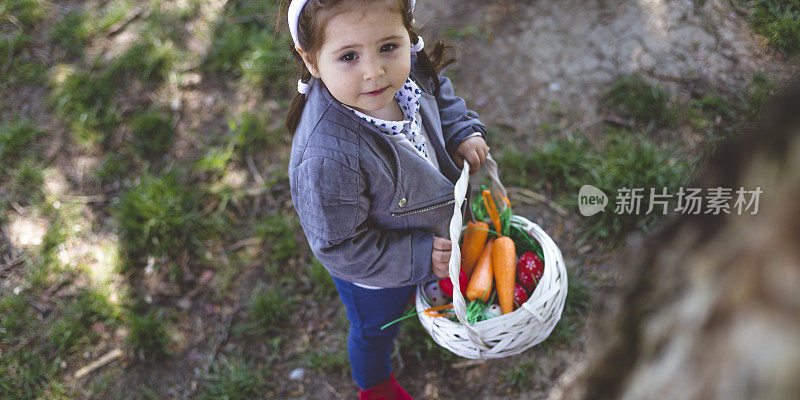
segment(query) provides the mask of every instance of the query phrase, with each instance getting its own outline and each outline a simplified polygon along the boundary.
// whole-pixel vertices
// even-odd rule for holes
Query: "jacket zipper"
[[[414,214],[428,211],[437,208],[455,203],[455,199],[429,206],[421,209],[408,211],[400,213],[390,213],[394,217],[401,217]]]

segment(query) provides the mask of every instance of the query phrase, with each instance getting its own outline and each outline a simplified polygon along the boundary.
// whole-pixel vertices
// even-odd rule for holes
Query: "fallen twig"
[[[524,188],[512,187],[507,188],[510,199],[530,205],[534,205],[537,203],[543,203],[552,209],[558,214],[563,217],[569,216],[567,210],[538,193],[532,191]]]
[[[699,78],[696,76],[677,76],[666,74],[662,74],[658,73],[653,69],[651,68],[644,71],[651,76],[658,79],[676,82],[681,83],[688,83],[696,80]]]
[[[38,311],[42,316],[46,316],[49,313],[50,309],[43,305],[33,300],[28,300],[27,302],[30,306]]]
[[[247,246],[254,245],[258,245],[262,243],[262,239],[258,237],[252,237],[250,238],[242,239],[224,249],[228,252],[232,252],[240,249]]]
[[[54,284],[46,290],[43,296],[43,298],[49,301],[53,296],[53,295],[71,281],[68,279],[61,279],[60,281]]]
[[[20,342],[13,347],[10,352],[12,353],[26,346],[33,340],[34,336],[28,336]]]
[[[2,265],[0,267],[0,273],[5,273],[5,272],[10,270],[24,261],[24,257],[22,255],[18,255],[6,262]]]
[[[249,170],[258,184],[258,185],[266,188],[267,184],[266,182],[258,170],[251,155],[246,156],[246,162]]]
[[[110,28],[107,34],[108,38],[116,35],[126,28],[129,24],[143,15],[146,10],[142,6],[134,12],[128,15],[126,18]],[[146,11],[149,13],[149,10]]]
[[[455,369],[460,369],[467,368],[483,364],[487,363],[486,362],[486,360],[465,360],[467,361],[463,361],[452,364],[451,367]]]
[[[240,305],[235,308],[232,311],[226,318],[223,325],[223,329],[219,337],[215,342],[213,348],[212,354],[211,361],[214,362],[222,346],[226,343],[229,336],[230,329],[234,320],[236,316],[244,307],[243,305]]]
[[[336,396],[336,398],[344,398],[344,396],[333,387],[327,380],[328,379],[323,378],[322,380],[323,382],[330,392]]]
[[[610,123],[623,126],[630,128],[634,128],[635,126],[634,120],[630,119],[625,119],[621,117],[613,115],[608,115],[604,120],[604,122]]]
[[[114,360],[122,356],[123,352],[119,348],[115,348],[98,359],[94,361],[88,365],[81,368],[75,372],[74,376],[77,380],[87,375],[95,370],[104,366]]]
[[[106,195],[66,195],[62,197],[61,201],[69,203],[79,203],[83,204],[94,203],[100,203],[106,201]]]

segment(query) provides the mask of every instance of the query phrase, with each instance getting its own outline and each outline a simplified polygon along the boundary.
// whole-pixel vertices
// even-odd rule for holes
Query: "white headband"
[[[292,0],[288,10],[288,20],[290,32],[295,46],[296,48],[300,48],[297,33],[299,21],[299,17],[308,0]],[[411,49],[414,53],[421,51],[424,47],[424,42],[421,36],[418,36],[417,42],[412,44]],[[298,80],[298,87],[297,89],[299,93],[303,94],[307,93],[309,89],[309,85],[301,80]],[[412,13],[414,9],[416,0],[409,0]]]
[[[288,10],[288,20],[290,31],[295,47],[299,48],[300,46],[298,40],[297,34],[299,17],[302,11],[308,0],[292,0]],[[415,7],[415,0],[410,0],[410,4],[412,13]]]

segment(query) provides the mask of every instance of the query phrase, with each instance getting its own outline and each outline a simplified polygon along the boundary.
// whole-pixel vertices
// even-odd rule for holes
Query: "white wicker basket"
[[[460,356],[473,359],[500,358],[517,354],[545,340],[550,334],[561,317],[567,293],[567,276],[562,254],[551,238],[536,224],[520,216],[512,216],[511,223],[521,228],[540,244],[544,254],[544,273],[530,298],[518,309],[510,313],[472,324],[466,322],[466,303],[460,289],[459,278],[461,256],[458,244],[462,230],[463,218],[460,211],[466,195],[469,176],[469,166],[465,161],[461,176],[455,184],[455,210],[450,226],[450,239],[454,245],[449,263],[449,275],[454,287],[454,311],[459,323],[444,317],[433,317],[426,315],[423,311],[431,307],[425,295],[424,285],[418,285],[416,296],[416,306],[421,323],[431,335],[435,342]],[[506,192],[499,180],[496,163],[490,156],[485,164],[496,194],[505,196]]]

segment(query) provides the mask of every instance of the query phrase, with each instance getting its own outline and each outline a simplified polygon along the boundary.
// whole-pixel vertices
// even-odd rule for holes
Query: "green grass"
[[[78,142],[87,147],[92,147],[106,140],[122,119],[116,109],[114,98],[119,88],[118,83],[99,72],[67,68],[63,73],[63,79],[52,82],[52,90],[50,96],[50,103],[55,108],[57,115],[69,123],[74,135]]]
[[[205,60],[203,68],[209,73],[229,73],[237,77],[241,77],[244,83],[262,88],[268,86],[277,87],[276,83],[282,84],[284,80],[292,71],[292,61],[287,32],[276,32],[272,23],[273,14],[277,8],[277,1],[256,2],[245,0],[233,2],[217,25],[211,49]]]
[[[49,343],[61,354],[73,351],[96,342],[99,338],[98,333],[91,329],[95,323],[102,324],[110,328],[117,326],[120,316],[119,310],[109,302],[107,296],[95,290],[85,288],[81,288],[76,297],[62,306],[54,322],[49,331]]]
[[[247,325],[245,330],[256,332],[262,335],[271,335],[281,331],[285,327],[287,326],[298,302],[297,297],[292,294],[292,289],[284,285],[275,285],[267,286],[261,282],[256,289],[252,292],[249,303],[248,314],[253,323]]]
[[[285,131],[281,129],[270,129],[269,122],[274,118],[268,112],[244,112],[239,115],[237,119],[229,122],[232,131],[235,136],[237,146],[246,154],[257,154],[263,152],[280,143]]]
[[[25,295],[5,295],[0,298],[0,315],[4,315],[0,322],[0,343],[5,348],[12,343],[17,342],[24,329],[30,321],[29,307],[27,303]]]
[[[268,216],[254,226],[255,231],[257,236],[263,239],[266,249],[266,257],[272,262],[279,265],[286,263],[290,259],[300,256],[300,248],[297,238],[297,232],[299,225],[295,214],[278,214]]]
[[[534,361],[524,361],[515,365],[502,373],[502,380],[512,389],[518,391],[531,386],[533,377],[534,376],[538,367]]]
[[[244,400],[258,398],[262,398],[266,390],[271,386],[267,380],[265,372],[257,366],[238,359],[234,359],[226,363],[221,366],[216,363],[212,365],[210,373],[206,375],[206,383],[203,389],[200,393],[198,399],[203,400]]]
[[[18,21],[19,24],[26,29],[32,29],[37,24],[43,20],[46,15],[46,10],[43,6],[44,2],[37,0],[2,0],[0,3],[0,21],[4,22],[11,20]]]
[[[132,79],[157,84],[164,80],[176,61],[175,50],[171,44],[151,35],[144,35],[140,39],[122,54],[111,62],[106,75],[113,81],[123,81]]]
[[[27,280],[32,288],[40,288],[54,284],[56,279],[60,279],[64,269],[62,264],[58,257],[58,252],[63,246],[68,237],[68,231],[63,219],[58,213],[53,211],[44,213],[48,218],[47,227],[41,243],[34,251],[32,261],[27,272]]]
[[[199,174],[210,174],[218,176],[224,173],[236,154],[234,143],[223,146],[207,146],[205,150],[205,154],[200,157],[193,165],[193,170]],[[223,188],[221,194],[227,194]]]
[[[169,347],[170,339],[167,319],[163,309],[153,308],[146,311],[137,308],[129,313],[127,322],[129,329],[127,340],[128,344],[138,358],[143,361],[152,363],[161,359],[169,354]]]
[[[7,399],[67,398],[64,385],[55,379],[63,372],[62,362],[80,350],[98,343],[100,337],[93,327],[95,323],[101,323],[112,329],[117,325],[119,315],[115,306],[109,303],[105,295],[90,288],[78,288],[76,295],[55,297],[49,312],[42,317],[30,304],[48,305],[41,301],[41,289],[35,286],[17,295],[5,292],[0,298],[0,345],[3,350],[0,359],[0,398]]]
[[[32,40],[29,34],[22,32],[13,32],[13,33],[0,35],[0,90],[4,91],[12,89],[18,86],[27,85],[38,85],[45,82],[46,66],[31,54],[31,46]]]
[[[59,20],[55,25],[50,33],[50,40],[63,48],[67,53],[68,57],[73,58],[80,56],[90,41],[93,33],[90,23],[92,16],[84,9],[70,10],[61,20]]]
[[[147,18],[146,23],[148,32],[165,41],[169,41],[173,43],[178,47],[185,47],[185,39],[191,36],[185,29],[186,25],[199,11],[201,2],[198,0],[192,0],[178,3],[170,2],[171,3],[162,2],[155,4]]]
[[[311,284],[310,292],[314,295],[316,299],[324,300],[327,299],[332,299],[337,296],[337,290],[329,273],[315,257],[314,257],[311,263],[307,264],[306,269],[306,273]]]
[[[639,215],[614,212],[614,200],[621,188],[645,188],[649,197],[649,188],[654,188],[660,193],[660,188],[667,187],[670,193],[674,193],[678,186],[692,179],[695,160],[687,156],[678,148],[670,144],[658,145],[643,135],[627,131],[609,129],[602,143],[591,145],[578,134],[571,140],[564,138],[549,141],[544,145],[527,153],[511,150],[502,153],[499,161],[504,167],[503,179],[509,185],[541,189],[549,183],[557,200],[577,210],[577,193],[582,185],[587,184],[597,187],[609,196],[609,204],[604,212],[582,219],[580,229],[583,240],[612,239],[636,229],[648,230],[659,220],[658,208],[646,216],[648,198],[643,200]]]
[[[345,345],[340,348],[333,348],[327,346],[314,348],[310,353],[305,355],[306,359],[305,361],[312,370],[322,373],[342,373],[350,370],[350,365],[347,351]],[[342,335],[342,340],[338,343],[347,343],[346,335]]]
[[[625,76],[615,82],[604,96],[605,103],[620,116],[633,118],[639,126],[646,127],[648,131],[654,127],[667,127],[674,124],[678,114],[671,104],[669,93],[655,85],[648,83],[638,76]]]
[[[42,168],[37,160],[32,157],[26,157],[7,170],[5,166],[0,167],[0,182],[2,182],[4,195],[13,200],[18,204],[22,206],[34,205],[40,203],[44,198],[43,185],[44,187],[44,179]],[[9,209],[10,203],[4,197],[0,203],[0,211],[5,211]]]
[[[393,355],[400,355],[406,364],[415,365],[425,365],[424,362],[433,361],[439,365],[443,365],[461,358],[434,342],[429,332],[424,328],[416,317],[412,317],[400,322],[400,329],[395,344]],[[410,306],[406,311],[406,315],[414,308]]]
[[[5,72],[10,68],[12,68],[16,57],[17,57],[31,44],[31,37],[26,34],[18,32],[10,34],[5,34],[0,37],[0,60],[4,60],[0,63],[1,71]]]
[[[38,398],[48,379],[58,371],[58,367],[44,359],[42,353],[22,350],[18,350],[4,356],[0,362],[0,374],[3,378],[0,382],[0,398],[7,399],[21,399],[25,400]]]
[[[118,95],[135,82],[147,84],[151,87],[164,81],[178,60],[178,52],[169,40],[163,40],[156,35],[145,33],[119,55],[111,60],[99,59],[81,61],[79,65],[59,65],[52,69],[51,92],[49,96],[50,105],[56,110],[58,116],[68,123],[76,140],[86,148],[95,149],[106,143],[125,119],[119,110]],[[66,50],[71,58],[78,57],[96,33],[106,31],[125,17],[132,6],[130,2],[117,1],[108,4],[100,10],[76,10],[69,13],[58,22],[50,33],[51,40]],[[172,129],[167,116],[154,117],[156,111],[134,116],[133,127],[142,126],[140,130],[134,132],[137,136],[137,145],[144,152],[152,150],[161,151],[171,143]],[[141,129],[155,129],[152,136],[142,133]]]
[[[250,35],[245,52],[241,56],[239,64],[244,82],[259,87],[263,87],[273,82],[289,75],[292,71],[290,53],[287,48],[285,35],[277,35],[271,31],[261,30]]]
[[[611,198],[618,198],[618,191],[623,188],[643,188],[645,197],[650,195],[650,188],[656,189],[656,193],[661,193],[662,188],[667,188],[669,193],[674,194],[679,186],[689,182],[693,176],[694,160],[685,155],[681,150],[669,145],[659,145],[650,141],[643,136],[624,131],[610,131],[603,152],[598,159],[588,184],[594,185],[609,196],[609,206],[614,206],[611,202]],[[583,228],[585,236],[608,238],[637,229],[648,231],[659,219],[661,209],[655,208],[652,213],[646,215],[649,196],[642,200],[642,207],[639,214],[618,214],[610,207],[604,212],[585,219]]]
[[[123,272],[135,266],[143,266],[143,256],[166,257],[168,261],[176,261],[184,254],[194,254],[199,247],[199,241],[214,234],[219,228],[218,221],[203,214],[200,208],[201,193],[194,186],[187,184],[176,170],[170,170],[157,176],[149,173],[142,175],[138,182],[121,196],[114,210],[115,219],[120,233],[120,248],[124,259]],[[169,275],[174,279],[180,277],[180,270],[173,265]]]
[[[244,77],[245,82],[258,86],[263,86],[271,80],[286,76],[291,70],[291,60],[285,44],[286,37],[279,35],[264,27],[250,27],[239,24],[226,24],[215,39],[207,59],[207,68],[213,72],[225,72]]]
[[[746,86],[746,92],[744,96],[743,102],[746,106],[743,112],[745,119],[755,122],[761,119],[764,107],[771,98],[776,95],[779,89],[778,83],[763,72],[756,72]]]
[[[43,131],[39,129],[31,122],[23,119],[19,119],[9,123],[0,123],[0,164],[4,170],[15,161],[27,156],[32,156],[34,152],[32,150],[32,145],[35,139],[43,135]]]
[[[49,34],[50,41],[61,47],[67,54],[67,58],[73,59],[82,56],[85,48],[89,46],[93,39],[106,33],[114,26],[125,19],[131,11],[131,1],[117,0],[106,2],[98,9],[88,7],[73,9],[68,12],[56,22]]]
[[[583,179],[591,173],[591,166],[595,162],[593,153],[595,152],[587,140],[577,135],[574,139],[549,140],[543,145],[529,152],[522,152],[512,148],[502,153],[499,158],[498,163],[503,166],[503,179],[506,184],[512,186],[529,187],[532,183],[539,184],[549,183],[553,188],[554,192],[564,194],[577,188],[584,183]]]
[[[274,123],[270,124],[272,116],[265,110],[261,112],[252,112],[246,111],[241,113],[235,118],[228,118],[228,128],[232,134],[224,135],[214,139],[216,143],[206,146],[204,150],[205,154],[194,163],[194,170],[200,174],[208,173],[214,175],[223,174],[231,162],[244,162],[243,157],[255,157],[268,152],[283,144],[285,132],[282,127],[275,127]],[[267,184],[275,184],[274,180],[281,178],[273,176],[273,182]]]
[[[135,143],[141,157],[147,159],[159,156],[169,149],[175,138],[176,134],[175,130],[176,124],[171,115],[160,111],[153,110],[149,110],[138,114],[131,119],[130,124]]]
[[[747,8],[749,18],[754,30],[764,36],[771,45],[791,55],[797,55],[800,51],[800,1],[796,0],[754,0],[739,2]]]
[[[727,126],[719,123],[725,121],[731,121],[735,116],[734,104],[728,99],[717,93],[710,93],[695,99],[691,99],[686,108],[686,117],[696,132],[704,132],[709,138],[714,137],[725,136],[726,132],[720,132],[720,128]]]
[[[105,158],[93,169],[93,175],[100,180],[108,182],[122,179],[132,175],[136,175],[138,171],[137,164],[131,150],[126,148],[119,151],[106,154]]]

